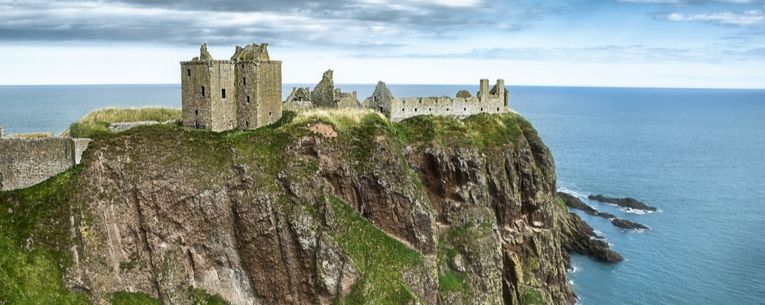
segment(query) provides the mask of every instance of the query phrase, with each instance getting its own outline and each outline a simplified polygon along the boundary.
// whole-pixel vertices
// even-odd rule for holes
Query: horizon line
[[[633,86],[615,85],[604,85],[600,86],[594,85],[573,85],[551,84],[522,84],[508,85],[506,82],[506,87],[545,87],[568,88],[600,88],[623,89],[675,89],[698,90],[765,90],[765,87],[685,87],[673,87],[645,86],[637,85]],[[180,86],[180,83],[73,83],[71,84],[0,84],[0,87],[14,87],[71,86],[158,86],[175,85]],[[391,83],[385,82],[386,85],[405,86],[421,86],[425,85],[432,86],[477,86],[477,84],[451,83]],[[336,83],[336,86],[349,85],[354,85],[375,86],[377,83]],[[298,82],[292,83],[286,82],[281,85],[310,85],[313,83],[304,83]]]

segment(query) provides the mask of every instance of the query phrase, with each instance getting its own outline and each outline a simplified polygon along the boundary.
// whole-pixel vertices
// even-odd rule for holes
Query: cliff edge
[[[577,251],[607,261],[616,258],[606,243],[593,244],[593,231],[557,199],[553,157],[528,121],[513,113],[475,115],[465,119],[423,116],[393,123],[375,112],[358,110],[314,111],[299,114],[287,112],[279,122],[257,130],[216,133],[167,125],[141,126],[121,133],[95,139],[77,167],[31,188],[0,194],[0,304],[14,304],[226,304],[575,304],[575,297],[566,277],[569,251]]]

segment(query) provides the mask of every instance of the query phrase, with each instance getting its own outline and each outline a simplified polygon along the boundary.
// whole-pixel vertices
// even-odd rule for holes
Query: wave
[[[570,194],[580,199],[587,199],[588,193],[583,192],[572,189],[565,187],[559,187],[557,191],[569,194]]]

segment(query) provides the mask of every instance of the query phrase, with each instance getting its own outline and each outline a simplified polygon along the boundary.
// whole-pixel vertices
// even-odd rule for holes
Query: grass
[[[461,291],[466,289],[465,280],[465,274],[452,270],[447,270],[444,274],[439,277],[439,290],[443,293],[447,293],[453,291]]]
[[[337,229],[333,236],[336,240],[352,259],[355,267],[361,272],[361,279],[353,288],[352,293],[341,303],[348,304],[406,304],[417,298],[402,278],[402,274],[407,271],[414,271],[424,262],[421,254],[389,236],[360,215],[350,206],[339,198],[329,197],[331,207],[336,218]]]
[[[41,132],[37,132],[35,133],[30,133],[16,134],[12,136],[13,138],[18,139],[41,139],[52,138],[54,134],[50,133]]]
[[[162,302],[148,295],[142,293],[120,292],[116,292],[112,297],[110,301],[112,305],[162,305]]]
[[[522,296],[522,303],[525,305],[543,305],[546,303],[545,302],[541,293],[541,292],[534,288],[528,287],[524,290],[524,292]]]
[[[68,227],[68,218],[71,212],[69,202],[74,177],[79,173],[77,168],[59,175],[39,185],[26,189],[9,192],[0,192],[0,304],[8,305],[45,304],[89,304],[88,298],[84,294],[70,292],[64,287],[62,279],[62,266],[65,268],[72,263],[67,250],[70,243],[68,230],[62,229]]]
[[[71,124],[69,128],[63,135],[79,138],[89,138],[111,134],[108,127],[111,123],[122,122],[151,121],[164,122],[170,120],[180,120],[182,116],[181,110],[172,108],[107,108],[94,111],[87,114],[76,122]]]
[[[526,125],[531,125],[519,115],[514,113],[503,113],[501,114],[477,114],[462,120],[454,117],[436,116],[418,116],[406,119],[394,125],[401,140],[408,143],[423,142],[434,142],[444,145],[456,144],[462,146],[467,146],[481,148],[502,145],[509,143],[517,143],[524,134]]]

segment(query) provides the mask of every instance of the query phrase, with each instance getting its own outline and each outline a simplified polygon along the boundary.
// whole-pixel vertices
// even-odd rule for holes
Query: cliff
[[[573,304],[576,299],[565,277],[569,250],[606,258],[610,250],[589,243],[594,232],[556,199],[555,171],[552,156],[531,125],[516,113],[480,114],[462,120],[443,117],[416,117],[394,124],[375,112],[345,110],[333,112],[313,111],[296,116],[288,111],[278,123],[257,130],[216,133],[166,125],[144,126],[94,140],[79,166],[32,188],[0,194],[0,304],[34,304],[237,304]]]

